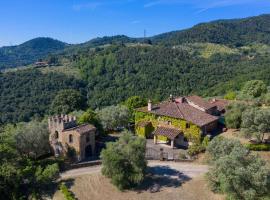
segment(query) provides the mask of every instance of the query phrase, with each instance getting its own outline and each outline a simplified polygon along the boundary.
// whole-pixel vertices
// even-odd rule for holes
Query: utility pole
[[[147,35],[146,29],[144,29],[144,38],[143,43],[146,43],[146,39]]]

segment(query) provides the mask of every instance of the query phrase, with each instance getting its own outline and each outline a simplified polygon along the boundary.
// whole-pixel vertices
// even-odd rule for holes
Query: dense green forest
[[[124,36],[98,38],[83,44],[67,46],[64,44],[59,44],[60,49],[65,46],[63,51],[59,51],[53,55],[60,63],[64,64],[64,71],[57,68],[19,70],[15,72],[0,73],[0,123],[27,121],[34,116],[43,116],[48,113],[51,105],[57,93],[65,89],[73,89],[80,90],[89,107],[94,109],[119,103],[134,95],[150,98],[157,101],[166,98],[171,94],[178,95],[188,95],[193,93],[204,96],[222,96],[229,91],[235,91],[240,89],[244,82],[255,79],[262,80],[270,86],[270,45],[268,32],[270,28],[269,19],[270,15],[262,15],[262,16],[237,20],[225,20],[202,24],[188,30],[170,33],[146,39],[135,39]],[[77,78],[71,76],[73,70]],[[45,42],[45,47],[51,46]],[[30,51],[27,56],[32,56]],[[46,49],[56,48],[52,46]],[[69,73],[64,73],[68,69]]]
[[[242,19],[224,20],[220,20],[209,23],[205,23],[199,24],[189,29],[181,31],[176,31],[159,35],[152,38],[153,42],[156,44],[163,44],[168,46],[177,45],[185,43],[204,42],[208,42],[212,43],[223,44],[233,46],[241,46],[248,45],[255,42],[259,43],[270,44],[270,15],[260,15],[262,16],[253,17]]]
[[[93,51],[81,56],[76,64],[81,70],[84,77],[88,84],[87,88],[89,96],[88,103],[92,108],[118,103],[124,100],[129,96],[138,95],[157,100],[165,99],[169,94],[182,95],[186,95],[194,93],[206,96],[223,95],[228,91],[240,89],[242,83],[248,80],[257,78],[263,80],[269,85],[270,57],[266,54],[256,54],[252,53],[252,58],[247,54],[242,53],[232,54],[215,54],[206,59],[198,55],[198,52],[191,53],[181,49],[174,49],[166,47],[136,47],[112,46],[103,50]]]
[[[50,53],[54,53],[63,49],[68,46],[67,44],[50,38],[36,38],[34,39],[26,42],[22,44],[17,46],[13,46],[5,47],[0,48],[0,70],[3,69],[13,67],[22,66],[30,64],[39,60],[45,57]]]
[[[82,90],[83,94],[84,82],[76,79],[72,77],[68,77],[63,74],[53,73],[43,74],[37,70],[21,70],[23,71],[4,73],[0,74],[0,89],[1,93],[0,98],[0,124],[5,123],[11,122],[28,121],[33,117],[38,117],[43,116],[48,113],[51,103],[53,99],[56,95],[58,91],[65,89],[73,89]]]

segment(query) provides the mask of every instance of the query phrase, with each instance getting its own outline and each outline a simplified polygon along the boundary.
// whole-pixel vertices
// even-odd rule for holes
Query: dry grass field
[[[225,198],[221,195],[217,195],[210,191],[205,180],[203,176],[196,177],[180,185],[173,183],[167,183],[162,187],[160,192],[155,193],[151,193],[146,188],[142,188],[132,191],[120,192],[117,188],[112,185],[108,179],[104,177],[99,173],[94,173],[96,174],[82,176],[78,177],[67,182],[70,187],[70,189],[75,195],[78,200],[138,200],[197,200],[222,200]],[[61,192],[57,191],[55,195],[53,200],[64,200]],[[154,181],[160,183],[160,181],[165,182],[161,179]]]
[[[238,130],[233,129],[229,129],[228,131],[221,134],[221,136],[222,136],[226,138],[239,140],[242,144],[248,144],[249,142],[249,140],[247,139],[242,137],[240,131]],[[255,151],[252,153],[257,154],[263,159],[270,165],[270,152],[266,152],[262,151],[263,152],[256,151],[255,153]]]

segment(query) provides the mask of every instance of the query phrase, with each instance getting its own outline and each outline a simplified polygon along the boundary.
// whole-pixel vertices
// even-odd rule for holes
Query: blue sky
[[[84,42],[96,37],[123,34],[133,37],[142,37],[145,28],[149,37],[160,33],[188,28],[200,22],[205,22],[217,19],[240,18],[244,17],[270,13],[270,0],[0,0],[0,46],[7,45],[15,45],[36,37],[45,36],[61,40],[70,43],[77,43]]]

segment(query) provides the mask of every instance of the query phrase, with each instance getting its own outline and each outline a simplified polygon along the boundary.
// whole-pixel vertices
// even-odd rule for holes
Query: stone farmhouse
[[[55,156],[67,155],[69,151],[73,150],[76,161],[81,161],[94,156],[95,154],[95,141],[96,129],[93,125],[85,124],[81,125],[77,125],[76,117],[65,115],[58,116],[54,116],[48,119],[49,132],[50,132],[49,139],[51,146]]]
[[[155,105],[154,106],[149,99],[148,106],[137,109],[135,115],[135,128],[138,135],[148,138],[154,138],[154,143],[169,143],[172,148],[177,147],[187,147],[190,142],[197,142],[206,135],[214,133],[218,127],[219,116],[225,112],[225,107],[228,102],[224,100],[213,99],[209,102],[198,96],[179,97],[175,98],[171,95],[168,101],[161,102]]]

